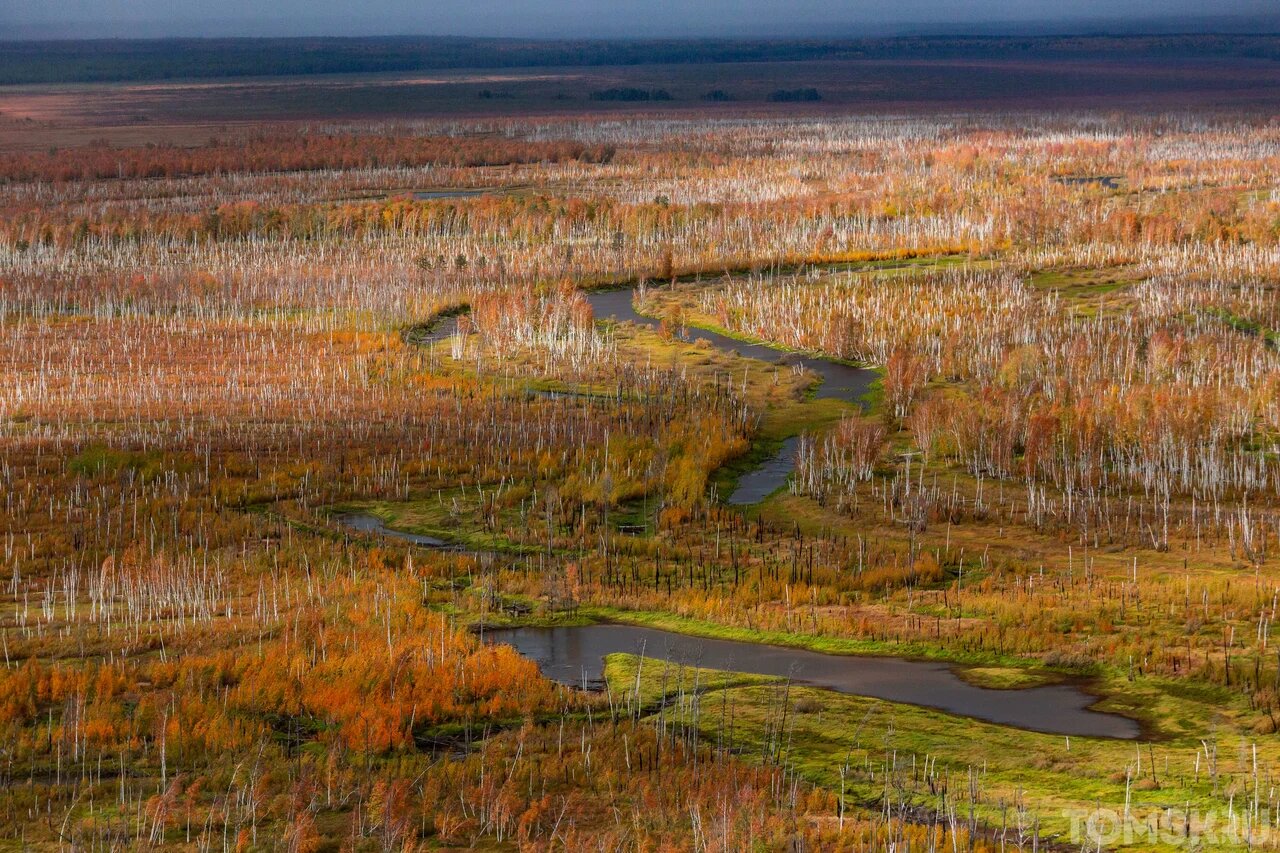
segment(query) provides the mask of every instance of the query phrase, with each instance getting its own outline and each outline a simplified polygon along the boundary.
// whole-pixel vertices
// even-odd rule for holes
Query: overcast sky
[[[112,37],[178,35],[344,35],[413,34],[571,37],[873,35],[916,30],[929,27],[1002,30],[1047,29],[1125,30],[1141,22],[1163,23],[1162,29],[1234,29],[1249,15],[1280,20],[1276,0],[337,0],[335,0],[0,0],[0,37]],[[1225,26],[1217,27],[1206,15],[1216,16]]]

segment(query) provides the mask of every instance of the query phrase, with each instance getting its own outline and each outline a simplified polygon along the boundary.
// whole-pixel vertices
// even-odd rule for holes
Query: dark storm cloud
[[[1190,29],[1214,27],[1214,22],[1276,14],[1273,0],[1086,0],[723,0],[439,0],[150,0],[0,0],[0,36],[26,36],[291,35],[441,34],[552,37],[876,35],[935,26],[999,29],[1126,26],[1138,22],[1184,23]]]

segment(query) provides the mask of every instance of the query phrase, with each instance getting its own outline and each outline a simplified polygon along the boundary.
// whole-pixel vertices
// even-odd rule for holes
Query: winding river
[[[841,399],[856,403],[868,392],[877,375],[874,370],[806,354],[789,352],[765,344],[742,341],[714,331],[692,328],[688,335],[690,340],[705,340],[719,350],[768,362],[782,362],[802,367],[818,375],[820,379],[814,395],[819,398]],[[742,475],[727,501],[730,505],[743,506],[758,503],[785,485],[794,469],[798,438],[793,436],[784,440],[776,453],[758,466]],[[655,320],[637,312],[633,305],[636,287],[591,291],[586,295],[596,318],[652,326]],[[457,328],[458,316],[452,315],[440,318],[432,326],[416,332],[413,339],[420,344],[428,344],[450,338]]]
[[[688,334],[690,340],[705,340],[719,350],[773,363],[785,358],[786,363],[800,365],[822,377],[815,395],[820,398],[846,399],[854,402],[868,391],[876,376],[875,371],[819,357],[788,352],[765,344],[746,342],[713,331],[691,328]],[[588,292],[587,298],[597,319],[615,318],[618,322],[628,321],[641,325],[653,325],[654,320],[638,313],[633,306],[635,287],[623,289]]]
[[[645,627],[611,624],[581,626],[503,629],[484,632],[485,641],[509,644],[536,663],[547,677],[574,687],[596,687],[602,684],[604,656],[616,653],[642,654],[647,658],[718,670],[790,678],[798,683],[844,693],[921,706],[997,724],[1051,734],[1133,739],[1142,733],[1135,719],[1090,709],[1098,700],[1075,684],[1063,683],[1020,689],[990,689],[967,683],[946,663],[890,657],[827,654],[758,643],[699,638]]]
[[[798,365],[819,375],[820,381],[815,393],[816,397],[848,400],[855,403],[869,390],[878,374],[873,370],[811,355],[791,353],[763,344],[742,341],[716,332],[694,328],[689,331],[690,340],[705,340],[717,349],[764,361],[775,362],[785,358],[786,363]],[[785,440],[775,455],[740,478],[736,488],[726,501],[732,505],[747,505],[757,503],[785,485],[794,468],[798,438],[792,437]],[[613,318],[620,322],[629,321],[639,325],[653,325],[653,319],[637,313],[633,305],[635,287],[621,289],[588,292],[587,298],[597,319]]]
[[[364,513],[347,513],[337,516],[337,521],[343,526],[356,532],[375,534],[397,539],[419,546],[445,550],[461,550],[457,545],[438,538],[390,528],[379,518],[373,515]]]

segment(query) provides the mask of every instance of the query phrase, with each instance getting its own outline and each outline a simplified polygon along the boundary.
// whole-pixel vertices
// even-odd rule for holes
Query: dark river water
[[[644,654],[645,658],[726,671],[792,678],[796,682],[839,692],[928,707],[997,724],[1053,734],[1131,739],[1141,735],[1139,723],[1124,716],[1088,710],[1097,699],[1071,683],[1010,690],[982,688],[965,682],[945,663],[872,656],[835,655],[754,643],[698,638],[644,627],[604,624],[572,627],[505,629],[485,632],[485,641],[507,643],[536,663],[548,678],[576,687],[601,685],[604,656],[615,653]]]
[[[357,532],[376,534],[398,539],[417,545],[425,547],[445,549],[457,549],[456,545],[434,537],[394,529],[386,526],[381,519],[369,514],[359,513],[350,513],[339,516],[337,520],[344,526]]]
[[[740,506],[758,503],[785,484],[795,467],[795,456],[800,438],[794,436],[784,440],[778,452],[759,466],[742,475],[738,480],[736,488],[727,501],[731,505]]]
[[[420,345],[426,345],[447,339],[453,336],[458,326],[458,315],[453,315],[438,318],[423,330],[417,333],[413,341]]]

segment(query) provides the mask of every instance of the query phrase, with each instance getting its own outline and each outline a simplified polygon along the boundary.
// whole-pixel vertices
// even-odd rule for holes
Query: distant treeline
[[[810,88],[786,89],[781,89],[771,92],[767,98],[772,102],[815,102],[823,99],[817,89],[809,87]]]
[[[990,37],[916,37],[849,40],[757,40],[545,41],[435,37],[26,41],[0,42],[0,84],[60,82],[127,81],[182,78],[416,71],[425,69],[787,61],[818,59],[1079,58],[1245,58],[1280,59],[1280,35],[1170,35],[1166,36]]]
[[[649,90],[631,87],[619,87],[591,92],[590,100],[605,101],[669,101],[673,98],[668,91],[664,89]]]
[[[166,178],[249,172],[303,171],[435,165],[465,167],[573,161],[608,163],[616,153],[613,147],[568,141],[528,141],[491,137],[473,138],[382,135],[278,133],[233,140],[212,140],[198,147],[148,146],[116,148],[100,143],[76,148],[0,153],[0,185],[12,181],[63,181],[109,179]]]

